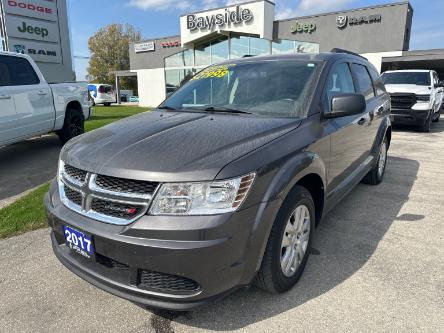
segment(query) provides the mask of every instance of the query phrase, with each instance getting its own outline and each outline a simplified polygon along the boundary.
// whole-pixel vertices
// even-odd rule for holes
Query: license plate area
[[[63,228],[65,240],[66,245],[74,252],[87,258],[91,258],[94,254],[94,249],[93,245],[92,236],[68,226],[63,225]]]

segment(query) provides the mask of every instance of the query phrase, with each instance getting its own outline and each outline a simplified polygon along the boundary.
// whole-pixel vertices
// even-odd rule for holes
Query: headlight
[[[153,215],[210,215],[231,212],[235,211],[242,203],[246,197],[255,179],[255,172],[244,176],[229,180],[199,183],[171,183],[163,184],[155,196],[153,203],[150,209],[149,213]]]
[[[417,100],[420,101],[429,102],[430,100],[430,95],[416,95]]]

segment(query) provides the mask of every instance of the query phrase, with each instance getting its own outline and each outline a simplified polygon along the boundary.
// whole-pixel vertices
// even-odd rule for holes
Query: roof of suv
[[[288,54],[268,55],[254,56],[235,59],[227,60],[222,63],[235,62],[237,63],[242,62],[253,62],[256,60],[290,60],[313,61],[324,61],[333,60],[346,57],[347,58],[364,61],[369,61],[361,56],[348,53],[324,52],[322,53],[306,53]]]

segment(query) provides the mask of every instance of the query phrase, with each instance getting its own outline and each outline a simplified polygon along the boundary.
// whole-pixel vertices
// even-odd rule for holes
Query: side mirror
[[[339,94],[332,98],[331,105],[331,113],[324,113],[324,118],[328,119],[348,116],[360,114],[366,110],[366,104],[365,97],[361,94],[345,93],[347,94]]]
[[[437,84],[435,84],[435,87],[438,88],[443,88],[444,86],[444,81],[441,81]]]

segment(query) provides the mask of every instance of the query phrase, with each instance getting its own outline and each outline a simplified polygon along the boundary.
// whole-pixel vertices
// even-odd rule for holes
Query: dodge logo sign
[[[336,19],[336,21],[338,28],[344,28],[346,26],[347,22],[347,16],[338,16]]]

